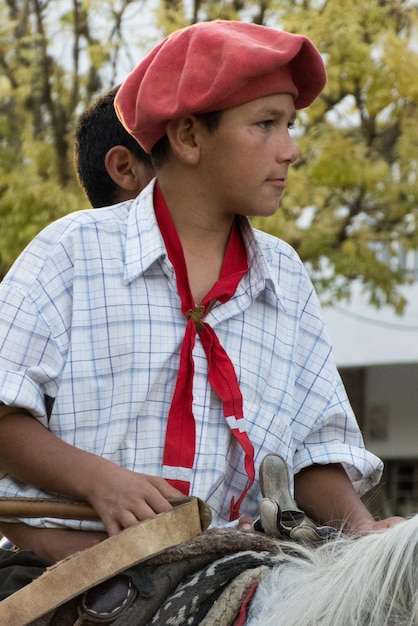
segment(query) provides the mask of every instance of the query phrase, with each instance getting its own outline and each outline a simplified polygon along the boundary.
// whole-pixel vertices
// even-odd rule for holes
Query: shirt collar
[[[126,242],[126,250],[124,278],[127,283],[131,282],[143,273],[157,260],[161,257],[166,254],[164,243],[155,216],[153,204],[153,194],[155,181],[155,177],[142,192],[132,202],[128,216]]]
[[[246,246],[250,271],[254,274],[251,278],[251,284],[254,285],[258,284],[262,286],[259,291],[263,289],[272,292],[275,299],[285,311],[286,309],[285,298],[278,281],[277,262],[272,264],[271,259],[272,243],[272,236],[253,228],[249,219],[245,217],[241,217],[241,225],[244,242]],[[273,238],[278,243],[278,238]],[[269,241],[267,246],[266,244],[267,238]]]

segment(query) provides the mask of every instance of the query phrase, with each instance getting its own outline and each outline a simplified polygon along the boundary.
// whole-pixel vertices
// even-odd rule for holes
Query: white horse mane
[[[283,559],[260,584],[253,600],[247,626],[418,626],[418,514],[410,519],[403,521],[393,528],[357,538],[342,537],[315,548],[294,544],[294,554],[283,555]]]

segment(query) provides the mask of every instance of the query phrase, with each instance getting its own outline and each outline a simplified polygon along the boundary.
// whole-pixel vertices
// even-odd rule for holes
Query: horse
[[[246,626],[380,626],[418,626],[418,514],[386,530],[358,537],[341,536],[318,546],[295,544],[292,551],[281,555],[280,560],[260,582],[251,604]]]

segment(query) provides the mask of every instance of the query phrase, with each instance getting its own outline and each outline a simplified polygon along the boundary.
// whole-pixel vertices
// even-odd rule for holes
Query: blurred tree
[[[20,251],[39,230],[52,220],[73,210],[88,207],[87,202],[76,182],[72,160],[72,138],[76,117],[95,96],[113,86],[121,53],[125,45],[120,31],[123,19],[131,4],[142,8],[143,2],[100,0],[0,0],[0,275],[4,273]]]
[[[279,213],[268,220],[255,220],[255,225],[282,237],[297,249],[308,268],[324,303],[349,296],[353,279],[361,280],[373,305],[391,304],[399,313],[405,304],[399,287],[414,278],[403,262],[409,252],[418,248],[417,210],[418,181],[417,38],[417,3],[410,0],[352,0],[348,8],[338,0],[192,0],[160,0],[155,15],[150,0],[88,0],[0,0],[0,263],[6,268],[23,246],[43,224],[63,213],[87,205],[74,181],[71,160],[71,134],[76,114],[96,95],[114,83],[123,51],[133,67],[143,53],[128,48],[130,38],[145,51],[152,44],[142,36],[124,37],[123,26],[129,7],[141,9],[141,19],[153,15],[154,40],[187,24],[210,19],[241,19],[309,35],[324,56],[330,80],[323,94],[309,109],[300,112],[294,132],[301,154],[292,170]],[[57,34],[67,42],[68,55],[56,55]],[[97,19],[108,35],[97,36]]]
[[[307,265],[324,302],[348,296],[353,279],[361,280],[371,303],[377,306],[387,303],[400,313],[406,303],[398,287],[414,279],[413,263],[404,265],[409,252],[418,247],[418,103],[417,4],[400,0],[352,0],[348,9],[338,0],[319,2],[308,0],[304,2],[282,1],[283,27],[287,30],[306,33],[317,44],[326,61],[329,80],[325,91],[314,105],[299,116],[299,136],[300,158],[293,169],[280,211],[269,223],[269,230],[282,237],[295,247]]]

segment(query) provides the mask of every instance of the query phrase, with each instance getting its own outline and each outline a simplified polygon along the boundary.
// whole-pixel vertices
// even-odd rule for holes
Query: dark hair
[[[170,147],[167,135],[164,135],[152,148],[151,154],[153,166],[157,169],[166,161]],[[199,119],[202,122],[209,132],[215,131],[219,125],[221,120],[222,110],[199,114],[195,114],[195,117]]]
[[[74,151],[74,161],[79,181],[93,207],[107,206],[117,201],[118,186],[109,175],[105,167],[105,157],[107,153],[113,146],[121,145],[129,149],[139,161],[151,168],[151,158],[140,146],[137,142],[124,128],[117,117],[114,107],[114,99],[119,87],[113,88],[99,98],[84,112],[79,117],[74,135],[75,144]]]

